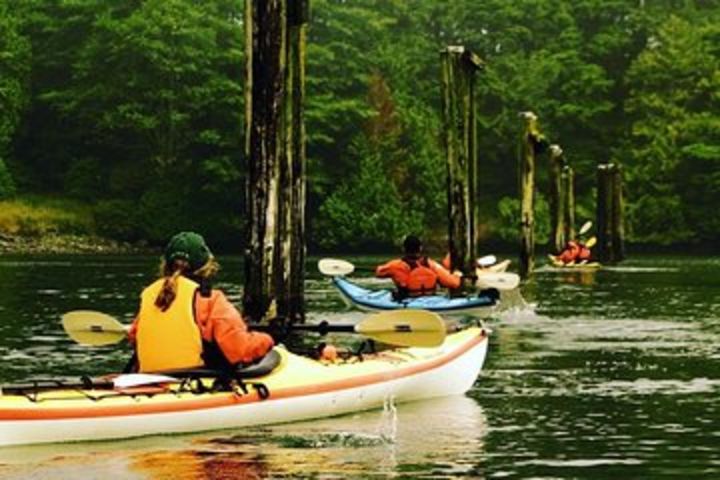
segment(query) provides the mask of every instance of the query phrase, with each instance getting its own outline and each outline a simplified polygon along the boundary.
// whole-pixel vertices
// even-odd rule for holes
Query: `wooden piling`
[[[547,142],[539,130],[536,115],[532,112],[523,112],[519,115],[523,121],[523,128],[520,140],[520,155],[519,162],[520,166],[521,224],[520,275],[526,277],[533,271],[534,263],[535,238],[534,233],[535,222],[534,217],[535,167],[536,154],[547,148]]]
[[[564,189],[562,171],[563,173],[564,159],[563,152],[559,145],[553,144],[549,148],[550,172],[550,183],[549,202],[554,253],[561,252],[567,242],[565,220],[566,222],[566,213],[565,209],[567,200],[567,193]]]
[[[305,180],[305,139],[302,110],[304,89],[305,24],[307,20],[308,0],[256,0],[245,2],[246,56],[246,179],[246,219],[245,287],[243,297],[243,311],[252,321],[259,322],[279,315],[291,321],[301,321],[304,316],[303,287],[305,247],[304,230]]]
[[[596,213],[597,219],[596,223],[597,239],[597,256],[599,260],[610,263],[614,262],[613,232],[613,222],[612,218],[613,204],[613,164],[600,164],[597,168],[597,198]]]
[[[622,170],[621,165],[613,163],[614,167],[611,172],[612,184],[612,190],[611,194],[612,200],[611,222],[612,240],[612,256],[613,262],[619,262],[625,259],[624,222],[624,200],[623,193]]]
[[[443,136],[446,153],[448,205],[448,246],[453,268],[458,268],[471,277],[475,275],[474,262],[477,255],[477,227],[478,222],[476,205],[477,187],[477,125],[475,108],[475,75],[484,65],[480,57],[461,46],[449,46],[441,51],[442,71],[442,100]]]
[[[574,170],[569,165],[565,164],[562,170],[561,177],[561,182],[563,195],[562,200],[563,206],[563,214],[565,219],[563,223],[564,230],[563,235],[564,239],[568,241],[575,238],[575,195]]]

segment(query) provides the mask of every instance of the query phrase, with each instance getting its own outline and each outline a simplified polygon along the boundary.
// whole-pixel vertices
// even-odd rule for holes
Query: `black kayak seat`
[[[168,370],[161,372],[155,372],[174,376],[182,376],[198,378],[218,378],[230,376],[237,379],[248,379],[261,377],[270,373],[279,365],[282,359],[281,355],[274,349],[254,363],[245,365],[239,365],[234,371],[226,372],[221,370],[206,368],[201,368],[174,370]]]

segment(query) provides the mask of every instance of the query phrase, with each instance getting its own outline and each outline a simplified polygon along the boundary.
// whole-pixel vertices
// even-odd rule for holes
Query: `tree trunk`
[[[477,132],[475,106],[475,74],[483,65],[482,60],[476,55],[461,46],[450,46],[441,51],[442,67],[442,90],[443,139],[446,151],[448,206],[448,246],[453,268],[461,269],[465,274],[471,277],[475,275],[474,262],[477,252],[477,211],[476,206],[477,184]]]

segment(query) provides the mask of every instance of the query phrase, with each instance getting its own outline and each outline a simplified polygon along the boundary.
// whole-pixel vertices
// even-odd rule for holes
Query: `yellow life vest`
[[[165,312],[155,305],[155,301],[164,284],[164,279],[159,279],[144,290],[141,295],[141,303],[137,326],[136,345],[140,372],[151,372],[198,367],[204,365],[202,358],[202,340],[199,328],[195,322],[194,301],[198,284],[184,277],[179,277],[176,298]]]

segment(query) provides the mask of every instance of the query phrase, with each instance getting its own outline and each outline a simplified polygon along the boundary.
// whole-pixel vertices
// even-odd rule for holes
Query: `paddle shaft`
[[[330,324],[326,321],[316,325],[294,324],[287,324],[282,318],[278,318],[268,324],[249,324],[250,329],[265,331],[276,337],[285,337],[292,331],[313,331],[323,335],[330,332],[341,332],[361,334],[381,342],[402,346],[430,347],[440,345],[446,335],[444,322],[437,314],[421,310],[405,309],[407,310],[379,312],[368,316],[356,324],[344,325]],[[76,311],[63,314],[63,327],[70,337],[81,344],[99,346],[118,343],[126,338],[128,326],[121,323],[115,318],[100,312],[88,311]]]
[[[319,324],[314,324],[310,325],[306,324],[292,324],[284,325],[275,323],[265,324],[251,324],[247,327],[252,330],[270,333],[277,333],[279,332],[288,333],[292,331],[297,331],[316,332],[322,335],[324,335],[330,332],[342,332],[357,333],[353,324],[330,324],[324,321]]]

